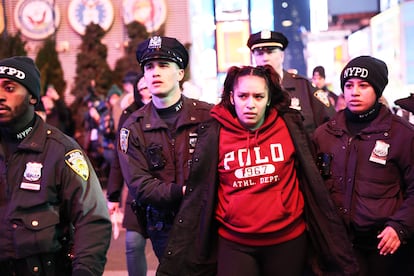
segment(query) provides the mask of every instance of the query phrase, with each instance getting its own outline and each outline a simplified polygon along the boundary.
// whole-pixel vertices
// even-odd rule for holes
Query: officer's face
[[[37,100],[31,95],[25,87],[18,83],[12,80],[4,78],[0,78],[0,127],[12,127],[17,129],[23,124],[27,124],[33,116],[34,108],[33,106],[35,105]]]
[[[173,62],[165,60],[153,60],[147,62],[144,67],[144,74],[145,80],[149,90],[153,97],[163,98],[168,97],[172,95],[177,93],[181,93],[179,85],[179,81],[183,80],[184,74],[184,70],[179,68],[177,64]]]
[[[346,105],[350,111],[356,114],[360,114],[370,110],[377,100],[377,97],[374,89],[371,84],[365,81],[358,78],[351,78],[345,82],[344,89],[344,96]]]
[[[271,47],[273,48],[266,48],[254,49],[253,52],[253,56],[255,60],[256,65],[261,66],[268,64],[266,65],[271,65],[275,70],[275,71],[279,72],[283,69],[284,53],[281,49],[276,47]]]
[[[234,105],[237,116],[241,124],[247,129],[254,130],[261,126],[264,121],[266,108],[269,101],[269,92],[264,78],[252,75],[248,75],[239,78],[232,94],[231,100]]]

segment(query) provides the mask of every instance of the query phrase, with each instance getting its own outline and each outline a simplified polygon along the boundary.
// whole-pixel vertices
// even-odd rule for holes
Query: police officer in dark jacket
[[[382,60],[369,56],[359,56],[349,61],[341,72],[341,87],[345,96],[346,108],[338,113],[328,122],[317,129],[314,134],[314,142],[317,147],[320,170],[331,197],[348,230],[355,256],[361,269],[361,275],[401,275],[405,276],[414,275],[413,257],[414,253],[414,161],[413,157],[414,147],[414,130],[412,125],[395,115],[379,101],[388,82],[388,67]]]
[[[77,143],[57,129],[45,123],[33,112],[40,97],[40,74],[32,59],[25,57],[11,57],[0,61],[0,172],[2,176],[0,188],[0,219],[2,225],[0,229],[0,275],[102,275],[106,261],[106,253],[110,243],[111,226],[105,200],[97,178],[85,154]]]
[[[169,236],[170,229],[175,224],[184,222],[176,220],[176,215],[179,210],[183,196],[187,192],[188,178],[192,157],[197,140],[199,125],[210,117],[209,112],[212,105],[200,101],[187,98],[182,95],[179,83],[184,78],[184,70],[188,63],[188,53],[184,46],[175,38],[154,36],[138,45],[137,52],[137,59],[144,72],[144,77],[152,96],[152,101],[140,109],[131,114],[121,128],[118,151],[122,172],[130,192],[140,206],[146,208],[147,226],[147,231],[158,259],[163,263],[163,257],[172,254],[166,244],[186,237],[179,235]]]
[[[317,91],[306,77],[286,71],[283,67],[284,55],[284,51],[288,45],[288,39],[282,33],[268,30],[264,30],[250,35],[247,45],[251,50],[256,63],[256,65],[271,65],[282,78],[282,85],[289,93],[291,97],[291,107],[300,111],[304,118],[304,127],[308,133],[312,133],[320,125],[325,122],[330,118],[330,114],[335,112],[334,105],[325,105],[323,99],[319,97]]]

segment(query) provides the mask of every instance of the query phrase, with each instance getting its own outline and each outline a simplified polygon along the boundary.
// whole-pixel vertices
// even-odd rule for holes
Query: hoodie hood
[[[264,141],[268,140],[273,135],[274,129],[270,131],[266,131],[270,128],[272,128],[278,119],[282,120],[275,108],[268,110],[266,117],[263,123],[260,127],[253,131],[244,127],[240,122],[237,117],[238,116],[233,116],[229,110],[223,106],[217,105],[212,108],[211,112],[211,116],[215,119],[222,125],[221,133],[225,135],[221,135],[221,143],[225,143],[231,145],[239,145],[239,147],[243,147],[258,146]]]

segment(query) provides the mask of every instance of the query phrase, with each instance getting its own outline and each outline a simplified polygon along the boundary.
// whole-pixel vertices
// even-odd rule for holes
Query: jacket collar
[[[180,111],[180,115],[177,124],[177,128],[180,128],[181,126],[188,125],[197,124],[203,121],[200,117],[200,113],[196,110],[200,107],[198,101],[182,96],[183,103],[183,107]],[[149,103],[140,110],[137,115],[137,120],[141,117],[143,121],[144,131],[162,128],[168,128],[165,122],[159,116],[155,107],[152,103]]]
[[[47,137],[47,136],[53,131],[48,128],[47,127],[46,123],[37,115],[35,115],[36,117],[35,123],[32,130],[25,139],[24,138],[20,144],[19,143],[18,149],[29,150],[38,152],[42,152],[44,149]]]
[[[380,111],[378,115],[366,128],[361,131],[361,134],[366,134],[379,133],[388,132],[391,127],[391,123],[392,119],[391,112],[386,106],[382,105]],[[342,110],[337,113],[334,116],[327,124],[327,128],[329,132],[333,133],[334,135],[341,136],[348,132],[347,129],[345,114],[343,110]]]

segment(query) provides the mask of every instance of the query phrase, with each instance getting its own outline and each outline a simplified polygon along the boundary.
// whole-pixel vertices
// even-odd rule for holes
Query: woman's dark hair
[[[290,105],[290,97],[287,91],[286,91],[281,87],[279,74],[274,70],[272,66],[268,65],[253,67],[255,66],[246,66],[240,67],[234,66],[229,69],[226,76],[223,87],[222,95],[222,99],[219,105],[221,105],[228,109],[236,117],[236,113],[234,105],[231,103],[231,99],[234,88],[237,84],[240,77],[247,76],[257,76],[263,78],[265,81],[269,91],[270,104],[268,105],[267,110],[270,108],[275,108],[281,112],[285,111]]]

